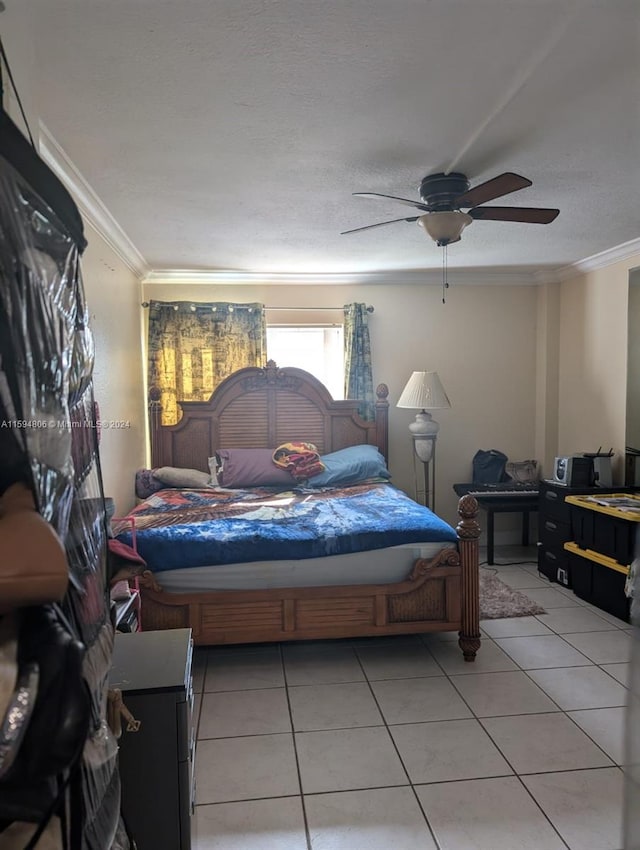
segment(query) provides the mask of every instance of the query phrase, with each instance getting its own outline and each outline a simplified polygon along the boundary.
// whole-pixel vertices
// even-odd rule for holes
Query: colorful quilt
[[[274,488],[185,490],[165,489],[153,495],[135,508],[128,516],[135,517],[137,550],[152,570],[159,571],[190,567],[266,560],[305,559],[377,549],[408,543],[436,542],[457,543],[456,531],[427,508],[416,503],[401,491],[387,483],[363,483],[341,488],[278,490]],[[131,526],[115,529],[117,538],[128,545],[132,544]]]

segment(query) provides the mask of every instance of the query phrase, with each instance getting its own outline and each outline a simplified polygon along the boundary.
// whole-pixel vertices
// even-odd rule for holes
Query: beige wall
[[[135,469],[145,463],[145,428],[140,319],[140,285],[133,274],[98,233],[89,225],[85,225],[88,246],[82,259],[83,278],[96,346],[96,356],[94,373],[95,393],[106,426],[114,422],[130,423],[129,427],[119,428],[103,427],[100,451],[105,493],[115,498],[118,513],[125,513],[134,504],[133,481]],[[38,87],[40,75],[47,70],[39,67],[36,59],[32,31],[33,10],[28,3],[10,2],[0,17],[0,29],[11,66],[32,133],[37,143],[38,129]],[[24,132],[24,126],[12,94],[8,94],[6,102],[10,114]],[[9,83],[5,78],[5,87],[9,90]]]
[[[628,334],[627,349],[628,353],[627,376],[626,429],[625,445],[640,449],[640,333],[636,333],[640,325],[640,271],[630,272],[629,287]],[[640,466],[637,466],[637,473],[640,473]]]
[[[88,246],[82,258],[82,272],[96,350],[94,373],[94,390],[102,421],[100,453],[105,494],[115,499],[117,512],[123,515],[134,503],[134,471],[145,464],[146,429],[140,315],[140,284],[136,277],[90,225],[84,228]]]
[[[614,462],[614,481],[622,484],[624,451],[626,443],[626,421],[627,331],[629,273],[640,261],[639,256],[563,280],[560,287],[559,393],[558,453],[564,454],[613,448],[616,454]]]
[[[259,301],[268,306],[339,306],[352,301],[365,301],[376,309],[370,319],[375,383],[387,382],[390,392],[390,465],[396,485],[413,494],[414,476],[408,426],[416,413],[395,408],[395,403],[413,370],[437,370],[453,405],[450,410],[436,411],[441,427],[437,445],[436,509],[450,522],[455,523],[457,501],[451,484],[470,480],[472,456],[477,449],[499,448],[515,460],[535,456],[536,286],[451,286],[443,306],[438,285],[281,286],[267,285],[151,285],[143,286],[144,300]],[[500,516],[497,529],[514,527],[514,517]]]

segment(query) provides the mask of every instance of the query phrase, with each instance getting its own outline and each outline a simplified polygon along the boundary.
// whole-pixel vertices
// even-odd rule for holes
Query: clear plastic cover
[[[91,850],[125,850],[129,845],[119,822],[120,790],[117,768],[117,744],[105,721],[107,684],[113,640],[109,611],[107,560],[107,528],[101,478],[92,380],[94,347],[80,269],[79,239],[72,237],[61,216],[46,201],[12,156],[6,156],[4,140],[0,156],[0,480],[3,489],[14,480],[22,480],[32,486],[41,514],[53,525],[65,546],[70,570],[70,587],[63,606],[87,649],[84,672],[92,697],[92,719],[82,761],[82,811],[72,811],[72,818],[82,818],[83,849]]]

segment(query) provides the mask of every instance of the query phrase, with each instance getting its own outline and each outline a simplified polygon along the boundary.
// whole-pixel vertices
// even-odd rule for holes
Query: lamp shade
[[[418,223],[439,246],[444,246],[459,241],[462,232],[465,227],[473,221],[472,216],[460,211],[436,211],[423,215],[418,218]]]
[[[451,408],[451,403],[438,376],[437,372],[414,371],[407,383],[396,406],[400,408],[410,408],[422,410]]]

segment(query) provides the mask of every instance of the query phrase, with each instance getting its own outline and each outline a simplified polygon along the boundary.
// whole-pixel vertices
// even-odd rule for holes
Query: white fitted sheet
[[[170,592],[183,593],[203,592],[210,590],[243,590],[294,587],[307,587],[366,584],[388,584],[402,581],[407,578],[416,559],[433,557],[444,548],[452,547],[452,543],[415,543],[369,551],[318,558],[277,561],[260,561],[228,565],[206,566],[156,572],[155,577],[163,589]]]

